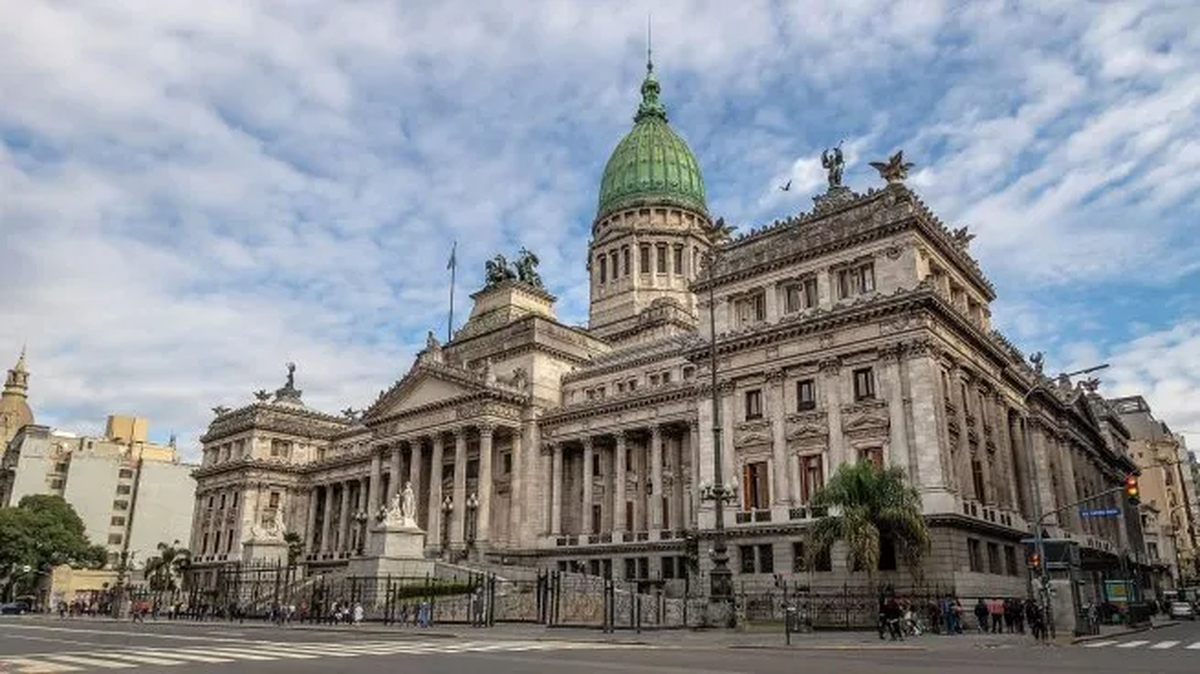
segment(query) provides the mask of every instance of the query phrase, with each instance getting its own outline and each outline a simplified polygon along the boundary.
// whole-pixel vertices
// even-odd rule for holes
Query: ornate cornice
[[[696,391],[690,383],[682,382],[673,383],[650,388],[639,389],[637,393],[575,403],[548,412],[540,418],[540,426],[550,427],[586,418],[609,415],[615,413],[655,406],[670,402],[696,398]]]
[[[305,438],[328,440],[350,428],[350,421],[303,407],[265,402],[258,402],[218,416],[210,425],[205,434],[200,437],[201,444],[208,444],[248,430],[266,430]]]

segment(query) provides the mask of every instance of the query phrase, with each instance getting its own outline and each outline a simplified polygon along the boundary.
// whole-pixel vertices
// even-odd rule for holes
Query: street
[[[801,660],[806,672],[926,674],[933,672],[1068,672],[1193,674],[1200,665],[1200,626],[1195,622],[1072,646],[1038,645],[1024,638],[969,635],[958,637],[927,636],[896,644],[875,641],[864,635],[807,635],[794,637],[792,646],[735,633],[659,633],[615,635],[615,642],[605,642],[606,634],[574,632],[559,639],[539,628],[520,629],[447,632],[413,630],[268,628],[253,624],[152,622],[136,624],[97,620],[65,620],[7,617],[0,621],[0,672],[27,674],[135,669],[137,674],[165,671],[195,673],[253,671],[305,674],[331,671],[368,672],[420,667],[421,672],[451,674],[484,667],[492,674],[560,674],[565,667],[578,672],[628,671],[668,674],[793,673]]]

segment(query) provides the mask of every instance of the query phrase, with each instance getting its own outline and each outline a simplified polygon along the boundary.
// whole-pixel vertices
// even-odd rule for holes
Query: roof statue
[[[211,409],[214,414],[219,417],[229,412],[231,408],[224,406],[216,406]]]
[[[295,377],[296,365],[293,361],[286,364],[287,372],[287,377],[284,386],[276,390],[275,395],[275,402],[288,402],[297,404],[301,404],[301,397],[303,392],[295,387]]]
[[[828,183],[831,190],[837,188],[843,187],[843,174],[845,163],[844,156],[841,148],[842,142],[833,148],[824,150],[821,157],[822,168],[826,169]]]
[[[294,375],[296,368],[295,363],[290,362],[286,364],[287,372],[288,372],[285,387],[289,389],[294,389],[295,380],[294,379]]]
[[[870,165],[878,171],[880,175],[888,184],[901,183],[908,177],[908,172],[914,165],[913,163],[904,161],[903,152],[901,149],[894,154],[885,162],[870,162]]]
[[[1039,351],[1029,356],[1029,360],[1036,372],[1040,375],[1044,373],[1044,353]]]
[[[963,248],[967,248],[976,235],[969,232],[969,227],[965,226],[951,231],[951,237],[956,244]]]
[[[359,420],[363,412],[352,407],[348,407],[341,411],[342,416],[348,421],[354,422]]]
[[[271,395],[264,388],[254,392],[254,397],[259,401],[265,402],[270,399]]]
[[[1089,377],[1081,382],[1080,385],[1084,390],[1091,394],[1097,393],[1100,385],[1100,379],[1096,377]]]
[[[517,280],[540,289],[545,289],[542,280],[536,269],[540,262],[539,258],[526,248],[522,247],[515,262],[511,264],[503,254],[498,254],[485,263],[486,276],[485,281],[485,287],[489,287],[513,280]]]

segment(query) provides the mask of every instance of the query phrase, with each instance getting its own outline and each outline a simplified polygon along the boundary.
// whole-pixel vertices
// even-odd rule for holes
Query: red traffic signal
[[[1040,565],[1041,560],[1040,557],[1037,553],[1032,553],[1029,558],[1029,566],[1037,569]]]
[[[1138,483],[1138,479],[1136,475],[1131,475],[1126,478],[1124,489],[1126,495],[1130,503],[1135,505],[1139,503],[1140,499],[1140,493]]]

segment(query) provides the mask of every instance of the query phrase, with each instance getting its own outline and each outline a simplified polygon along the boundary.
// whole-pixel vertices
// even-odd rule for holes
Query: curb
[[[907,652],[928,651],[929,647],[921,646],[895,645],[851,644],[801,644],[793,646],[783,645],[748,644],[736,644],[725,646],[731,650],[770,650],[793,651],[883,651]]]
[[[1134,628],[1130,628],[1106,634],[1096,635],[1090,635],[1072,638],[1069,644],[1074,645],[1103,640],[1117,638],[1178,625],[1179,621],[1168,621],[1158,624],[1151,624],[1146,626]]]

